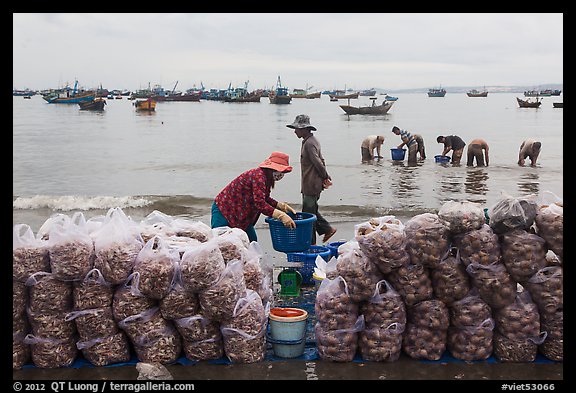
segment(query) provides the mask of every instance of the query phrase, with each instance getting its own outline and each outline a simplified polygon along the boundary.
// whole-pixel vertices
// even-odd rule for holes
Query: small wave
[[[17,197],[13,202],[13,209],[25,210],[42,209],[46,208],[61,211],[67,211],[80,210],[84,211],[91,210],[104,210],[117,207],[124,208],[140,208],[152,204],[153,202],[143,197],[125,196],[121,197],[109,196],[59,196],[37,195],[30,197]]]

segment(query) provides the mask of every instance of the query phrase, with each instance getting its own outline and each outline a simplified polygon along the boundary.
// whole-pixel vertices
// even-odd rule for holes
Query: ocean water
[[[563,109],[553,107],[552,102],[562,101],[562,97],[546,97],[540,109],[518,108],[514,93],[491,93],[485,98],[471,98],[463,94],[449,93],[443,98],[429,98],[425,93],[401,94],[388,114],[379,116],[347,115],[338,107],[347,101],[331,102],[327,96],[317,99],[293,99],[290,105],[273,105],[264,97],[260,103],[188,102],[160,102],[153,113],[137,113],[129,99],[109,100],[103,112],[80,111],[77,105],[48,104],[38,95],[29,100],[13,96],[13,224],[26,223],[36,231],[51,214],[81,211],[88,217],[104,214],[109,208],[119,206],[134,219],[141,219],[154,210],[209,222],[211,201],[225,185],[243,171],[255,167],[277,149],[289,154],[293,171],[276,184],[271,196],[299,208],[301,203],[299,154],[301,142],[287,125],[299,114],[309,115],[334,185],[321,194],[320,209],[329,219],[361,222],[364,218],[390,214],[405,218],[424,212],[435,212],[448,200],[469,200],[490,208],[504,195],[521,196],[548,192],[563,198]],[[436,143],[436,136],[458,134],[466,142],[478,137],[485,139],[490,147],[490,165],[484,168],[466,167],[466,153],[460,166],[434,163],[434,156],[441,153],[443,145]],[[390,150],[402,141],[390,131],[394,125],[422,135],[425,141],[427,159],[414,165],[391,160]],[[530,136],[543,141],[537,167],[518,167],[517,162],[520,143]],[[360,143],[369,134],[385,135],[381,160],[370,164],[361,164]],[[367,96],[349,102],[357,106],[371,105]],[[261,217],[258,226],[266,225]]]

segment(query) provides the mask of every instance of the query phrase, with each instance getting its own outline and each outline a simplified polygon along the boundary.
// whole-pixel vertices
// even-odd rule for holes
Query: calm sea
[[[102,113],[80,111],[77,105],[47,104],[39,95],[28,99],[13,96],[13,224],[26,223],[36,230],[53,213],[82,211],[88,217],[103,214],[111,207],[121,206],[132,218],[141,219],[153,210],[209,222],[210,208],[214,196],[231,180],[243,171],[255,167],[275,149],[289,154],[294,170],[278,183],[271,194],[275,199],[288,202],[298,208],[301,202],[299,153],[301,142],[287,126],[299,114],[309,114],[334,184],[320,198],[321,211],[333,220],[360,221],[367,217],[390,214],[406,218],[424,212],[436,212],[447,200],[470,200],[489,208],[504,195],[521,196],[549,191],[563,198],[563,109],[553,108],[552,102],[562,101],[562,97],[547,97],[539,109],[518,108],[514,93],[491,93],[485,98],[469,98],[464,94],[449,93],[443,98],[429,98],[425,93],[401,94],[388,114],[380,116],[346,115],[338,106],[347,102],[331,102],[327,96],[317,99],[293,99],[290,105],[271,105],[266,97],[259,103],[228,103],[212,101],[158,103],[155,113],[137,113],[129,99],[110,100]],[[457,167],[434,163],[434,156],[443,150],[436,136],[457,134],[467,142],[479,136],[490,144],[490,167],[469,169],[465,164]],[[428,159],[413,166],[391,160],[390,148],[400,144],[400,138],[391,132],[393,125],[423,135]],[[373,164],[361,164],[360,143],[369,134],[382,134],[386,137],[382,150],[383,159]],[[543,141],[537,168],[516,165],[520,144],[528,136]],[[368,97],[350,100],[351,105],[370,105]],[[262,217],[258,225],[266,225]]]

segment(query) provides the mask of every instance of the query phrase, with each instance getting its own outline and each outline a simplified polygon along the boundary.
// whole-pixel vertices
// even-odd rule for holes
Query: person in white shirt
[[[368,162],[376,158],[383,158],[381,155],[381,147],[385,139],[385,137],[381,135],[368,135],[363,141],[361,145],[361,150],[362,162]],[[376,155],[374,155],[374,150],[376,150]]]
[[[524,166],[526,158],[530,158],[532,167],[536,166],[537,159],[540,153],[541,147],[541,142],[533,138],[529,138],[522,142],[519,153],[518,165]]]

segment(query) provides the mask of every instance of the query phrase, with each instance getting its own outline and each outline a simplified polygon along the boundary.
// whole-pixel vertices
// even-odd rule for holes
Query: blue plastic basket
[[[446,163],[450,162],[450,157],[448,156],[436,155],[435,158],[435,162],[438,163]]]
[[[310,247],[312,238],[313,225],[317,218],[313,213],[298,212],[295,214],[289,214],[296,224],[296,228],[292,229],[285,227],[280,220],[268,217],[264,220],[269,224],[269,227],[273,248],[277,251],[288,253],[289,252],[299,252],[307,250]]]
[[[327,246],[330,249],[331,253],[331,257],[336,257],[337,259],[338,253],[338,247],[343,244],[347,242],[345,241],[340,241],[336,242],[328,243]]]
[[[303,252],[287,253],[287,258],[288,262],[302,262],[302,267],[298,267],[297,269],[302,276],[302,285],[309,285],[314,283],[312,275],[316,266],[315,260],[319,254],[327,263],[331,256],[331,251],[328,247],[312,245],[307,250]]]
[[[393,160],[399,161],[404,160],[405,156],[406,149],[391,148],[392,161]]]

